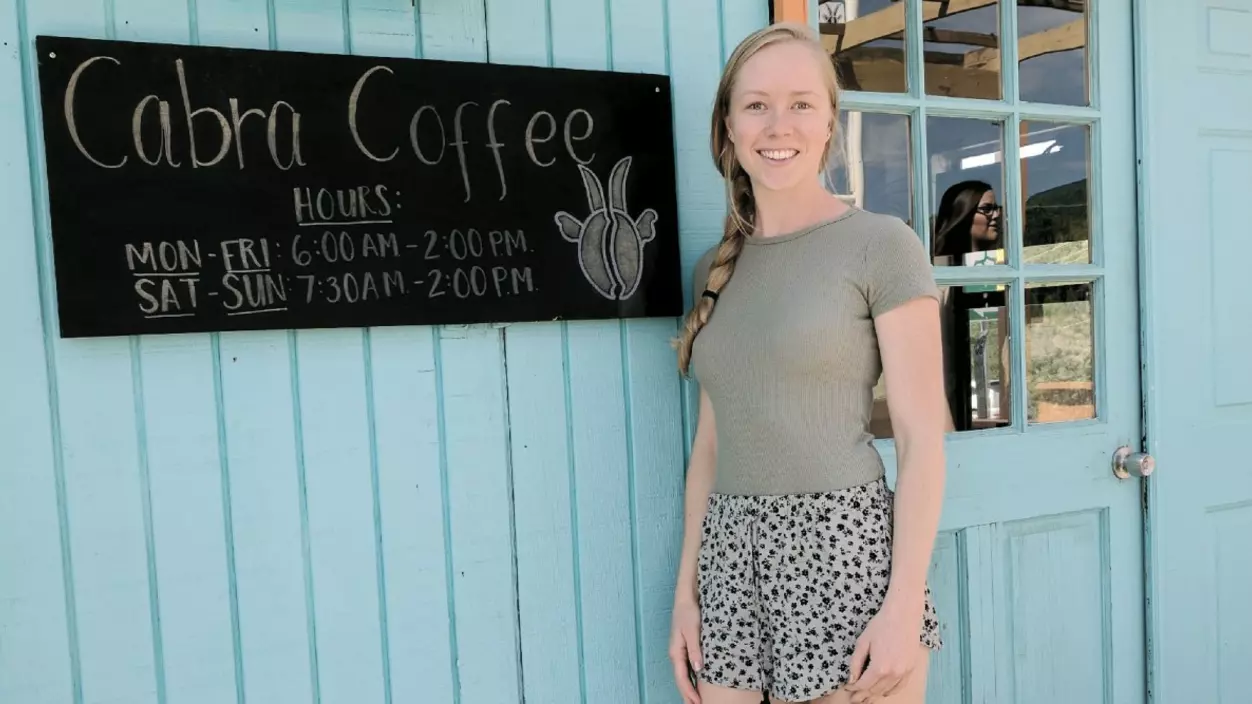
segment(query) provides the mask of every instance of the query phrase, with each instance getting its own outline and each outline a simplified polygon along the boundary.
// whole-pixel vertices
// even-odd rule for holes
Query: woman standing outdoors
[[[695,301],[678,343],[680,371],[693,371],[701,387],[698,422],[686,485],[686,519],[669,651],[685,702],[707,704],[760,704],[765,692],[772,702],[873,702],[909,704],[923,702],[929,649],[941,647],[937,619],[926,580],[941,508],[945,471],[943,447],[947,411],[942,378],[938,294],[925,250],[903,221],[850,206],[823,189],[818,175],[825,165],[837,124],[837,79],[830,61],[808,27],[777,23],[746,38],[729,58],[716,94],[710,146],[731,203],[723,238],[695,266]],[[884,373],[899,463],[897,489],[890,491],[869,428],[873,385]]]

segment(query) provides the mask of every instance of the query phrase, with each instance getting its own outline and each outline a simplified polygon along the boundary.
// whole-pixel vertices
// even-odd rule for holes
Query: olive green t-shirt
[[[913,230],[898,218],[852,207],[840,216],[779,237],[748,237],[731,279],[720,293],[710,320],[696,337],[691,362],[693,376],[710,397],[716,418],[717,454],[715,492],[730,494],[785,494],[833,491],[879,479],[885,471],[869,428],[874,386],[883,373],[873,318],[917,296],[939,297],[925,249]],[[717,246],[702,255],[694,270],[694,296],[699,300]]]

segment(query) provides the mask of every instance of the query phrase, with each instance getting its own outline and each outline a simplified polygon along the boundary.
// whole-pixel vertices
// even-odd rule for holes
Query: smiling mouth
[[[760,154],[765,161],[775,163],[784,163],[792,159],[798,155],[798,150],[792,149],[770,149],[768,150],[758,150],[758,154]]]

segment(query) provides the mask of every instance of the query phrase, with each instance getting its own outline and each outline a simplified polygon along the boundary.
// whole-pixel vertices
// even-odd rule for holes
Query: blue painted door
[[[945,367],[954,427],[947,444],[949,486],[931,575],[948,646],[933,658],[929,703],[1144,702],[1145,688],[1141,503],[1137,484],[1116,478],[1110,461],[1120,447],[1140,450],[1140,418],[1132,17],[1130,0],[1083,2],[846,0],[814,3],[847,92],[841,159],[828,175],[832,188],[865,207],[905,217],[929,246],[944,294]],[[874,421],[884,454],[892,458],[890,418],[880,391]]]
[[[1147,437],[1157,468],[1147,481],[1152,698],[1157,702],[1245,702],[1251,699],[1246,675],[1252,660],[1252,547],[1252,459],[1247,443],[1252,434],[1252,318],[1247,305],[1247,268],[1252,259],[1252,228],[1246,207],[1252,183],[1252,6],[1248,0],[1198,0],[1192,4],[1153,0],[1140,3],[1141,79],[1144,89],[1144,291],[1147,301]]]

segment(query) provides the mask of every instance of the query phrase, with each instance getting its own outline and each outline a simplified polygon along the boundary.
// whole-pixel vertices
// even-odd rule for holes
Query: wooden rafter
[[[887,8],[846,22],[838,34],[824,34],[822,38],[823,44],[828,53],[847,51],[905,30],[906,24],[906,3],[896,3]],[[949,0],[945,2],[930,0],[923,0],[923,17],[925,22],[941,17],[957,15],[987,6],[994,6],[999,0]]]
[[[999,46],[999,39],[997,35],[979,32],[952,30],[930,27],[924,27],[923,32],[923,42],[937,44],[958,44],[993,48]],[[894,34],[893,38],[903,38],[903,32]]]
[[[1019,0],[1016,4],[1020,7],[1041,7],[1055,9],[1070,12],[1083,12],[1088,0]]]
[[[928,27],[923,30],[924,42],[932,44],[957,44],[988,47],[999,47],[998,35],[985,33],[944,29]],[[904,40],[904,32],[900,31],[884,37],[881,39],[900,41]],[[825,27],[842,27],[842,25],[821,25]],[[837,34],[837,31],[833,31],[826,34]]]
[[[1085,19],[1079,19],[1050,29],[1023,37],[1018,41],[1018,60],[1022,61],[1047,54],[1081,48],[1087,44],[1087,25]],[[981,69],[998,70],[1000,62],[1000,51],[997,47],[968,52],[964,58],[964,67],[971,69]]]
[[[840,53],[879,40],[903,35],[906,25],[906,3],[898,2],[886,8],[841,24],[835,23],[819,25],[823,44],[828,53]],[[990,6],[996,6],[1001,0],[922,0],[923,23],[943,17],[949,17]],[[1045,7],[1079,14],[1085,11],[1086,0],[1017,0],[1017,6]]]

